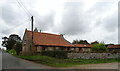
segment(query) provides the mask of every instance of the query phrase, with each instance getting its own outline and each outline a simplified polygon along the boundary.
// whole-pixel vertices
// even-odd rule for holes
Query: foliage
[[[106,45],[101,43],[99,44],[93,44],[91,48],[93,52],[94,51],[101,52],[106,51],[109,49],[105,46]]]
[[[15,40],[9,40],[8,39],[6,48],[10,50],[12,49],[16,42]]]
[[[6,36],[1,38],[5,41],[2,41],[2,46],[4,47],[8,46],[7,45],[8,38]]]
[[[59,59],[47,56],[17,56],[17,57],[25,59],[39,63],[45,64],[50,66],[59,67],[66,67],[75,65],[88,64],[92,64],[105,63],[116,62],[120,62],[120,59]]]
[[[15,50],[17,55],[21,54],[20,53],[21,50],[22,52],[22,43],[21,42],[17,42],[14,46],[14,50]]]
[[[71,43],[76,44],[90,44],[86,41],[88,40],[73,40],[73,42]]]
[[[21,42],[21,38],[17,35],[15,34],[11,34],[8,39],[6,36],[1,39],[3,39],[2,44],[2,46],[7,48],[7,50],[11,50],[13,47],[17,42]]]
[[[13,49],[11,50],[10,50],[7,52],[13,55],[16,55],[16,51]]]
[[[99,44],[99,42],[97,41],[93,41],[95,42],[91,42],[91,44]]]
[[[58,58],[64,58],[62,59],[67,58],[67,51],[44,51],[40,53],[43,55],[49,56],[53,57]]]

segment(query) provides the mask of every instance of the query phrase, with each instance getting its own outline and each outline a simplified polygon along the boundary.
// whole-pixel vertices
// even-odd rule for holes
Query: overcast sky
[[[1,0],[0,3],[0,44],[2,40],[1,38],[4,36],[8,36],[11,34],[17,34],[21,36],[22,39],[25,29],[26,28],[30,30],[31,29],[30,18],[32,14],[34,17],[34,28],[36,27],[43,32],[59,34],[66,34],[64,35],[65,39],[66,39],[71,42],[75,39],[87,40],[90,43],[97,40],[100,42],[110,43],[114,43],[117,44],[118,42],[118,1],[120,0]]]

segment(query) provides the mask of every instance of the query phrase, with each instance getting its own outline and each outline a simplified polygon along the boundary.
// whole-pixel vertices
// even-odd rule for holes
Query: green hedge
[[[43,55],[49,56],[57,58],[66,59],[67,57],[67,51],[44,51],[40,53]]]
[[[7,52],[13,55],[16,55],[16,51],[13,49],[12,49]]]

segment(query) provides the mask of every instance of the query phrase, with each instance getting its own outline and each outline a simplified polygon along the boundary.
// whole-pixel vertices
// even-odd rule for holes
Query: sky
[[[105,44],[111,43],[118,44],[118,4],[119,0],[1,0],[0,3],[0,45],[2,42],[2,37],[7,36],[7,37],[11,34],[18,34],[22,39],[23,37],[23,35],[26,28],[29,30],[31,30],[31,16],[35,17],[34,18],[34,29],[35,27],[37,28],[43,32],[50,33],[59,34],[63,34],[65,39],[71,42],[74,40],[78,39],[79,40],[86,40],[90,43],[97,40],[97,41],[107,43]],[[1,48],[1,44],[0,46]]]

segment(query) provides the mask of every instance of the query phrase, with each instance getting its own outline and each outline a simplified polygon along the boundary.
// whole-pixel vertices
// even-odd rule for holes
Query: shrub
[[[51,56],[52,57],[64,59],[67,58],[67,51],[45,51],[41,52],[42,55]]]
[[[99,44],[93,44],[91,48],[93,52],[94,51],[101,52],[106,51],[109,49],[103,44],[101,43]]]
[[[14,46],[14,50],[15,50],[17,55],[21,54],[20,53],[21,50],[22,52],[22,43],[21,42],[17,42]]]
[[[10,50],[7,52],[13,55],[16,55],[16,51],[12,49],[13,50]]]

